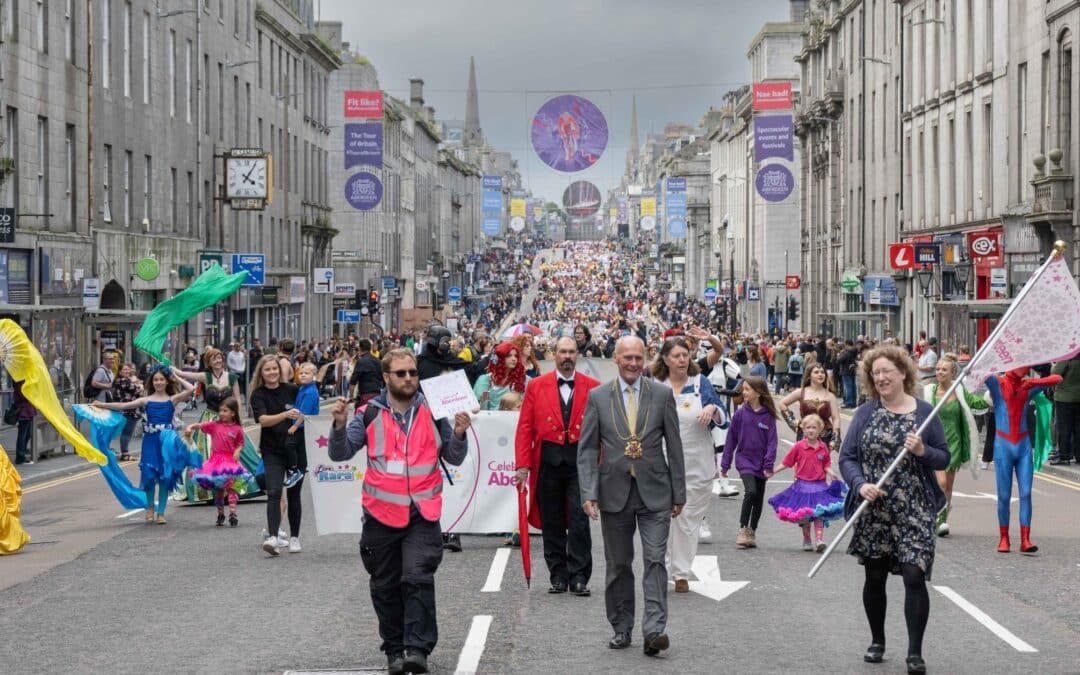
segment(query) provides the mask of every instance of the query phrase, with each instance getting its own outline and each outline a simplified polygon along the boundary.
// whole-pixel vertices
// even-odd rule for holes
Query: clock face
[[[227,187],[226,194],[227,198],[267,198],[267,160],[264,156],[257,158],[227,158]]]

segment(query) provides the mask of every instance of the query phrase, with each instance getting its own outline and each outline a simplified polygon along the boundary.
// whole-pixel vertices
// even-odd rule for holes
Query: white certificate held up
[[[466,376],[464,370],[457,370],[440,376],[420,381],[423,393],[435,419],[449,418],[460,412],[472,412],[480,407]]]

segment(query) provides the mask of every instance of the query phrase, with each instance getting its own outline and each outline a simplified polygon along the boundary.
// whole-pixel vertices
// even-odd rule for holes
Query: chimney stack
[[[790,21],[796,23],[801,23],[805,21],[809,3],[808,0],[790,0]]]
[[[415,112],[421,112],[424,106],[423,91],[424,80],[419,78],[412,78],[410,81],[410,108]]]
[[[434,123],[436,118],[435,117],[435,108],[432,106],[426,106],[426,110],[427,118],[429,122]]]

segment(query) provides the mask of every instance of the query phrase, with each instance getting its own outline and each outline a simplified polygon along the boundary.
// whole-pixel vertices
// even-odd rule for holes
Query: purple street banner
[[[755,161],[759,162],[769,158],[779,158],[794,161],[793,142],[793,119],[791,115],[761,115],[754,118],[754,151]]]
[[[790,196],[794,189],[795,182],[793,174],[785,166],[778,164],[770,164],[760,168],[755,181],[758,194],[768,202],[782,202]]]
[[[351,123],[345,124],[344,168],[348,169],[358,165],[365,165],[382,169],[383,131],[382,123],[374,123]]]
[[[601,204],[601,193],[595,185],[587,181],[575,181],[568,186],[564,192],[562,201],[564,207],[570,215],[581,217],[589,216],[597,212]]]
[[[346,181],[344,191],[345,197],[350,205],[359,210],[370,210],[380,203],[383,191],[383,187],[378,177],[368,172],[359,172],[351,177]]]
[[[544,163],[555,170],[572,173],[589,168],[599,160],[605,149],[608,141],[608,126],[604,116],[597,106],[587,99],[574,95],[562,95],[550,99],[542,105],[532,120],[531,137],[533,148]]]

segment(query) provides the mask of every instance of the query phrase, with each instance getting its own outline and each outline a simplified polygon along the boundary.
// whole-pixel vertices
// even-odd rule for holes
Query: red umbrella
[[[526,483],[523,482],[517,485],[518,493],[519,529],[520,547],[523,569],[527,587],[531,587],[531,564],[528,510],[528,488]]]

